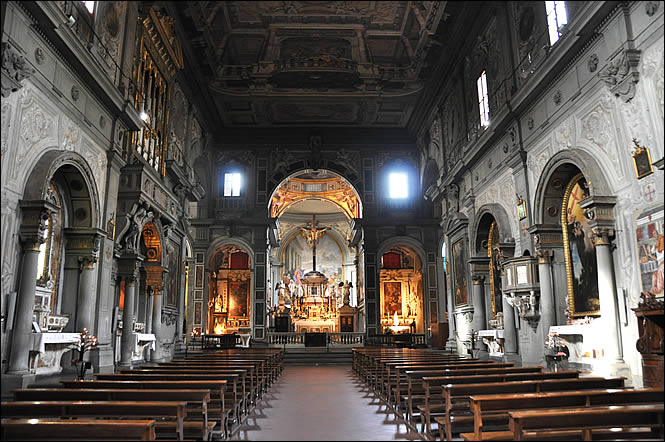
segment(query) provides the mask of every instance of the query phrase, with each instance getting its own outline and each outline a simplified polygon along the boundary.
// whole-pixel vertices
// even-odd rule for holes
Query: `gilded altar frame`
[[[568,229],[568,205],[571,194],[576,185],[583,180],[586,180],[583,174],[579,173],[570,180],[565,190],[561,208],[561,223],[567,284],[567,303],[570,317],[600,316],[600,307],[596,310],[590,310],[580,311],[576,308],[574,280],[575,278],[571,247]],[[595,283],[598,284],[597,268],[594,272]],[[588,298],[588,293],[583,295]],[[595,255],[595,245],[594,247],[594,257]]]

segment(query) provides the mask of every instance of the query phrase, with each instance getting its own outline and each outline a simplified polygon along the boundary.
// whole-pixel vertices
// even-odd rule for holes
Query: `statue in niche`
[[[452,212],[459,212],[459,186],[453,183],[448,187],[448,193],[447,197],[449,206]]]

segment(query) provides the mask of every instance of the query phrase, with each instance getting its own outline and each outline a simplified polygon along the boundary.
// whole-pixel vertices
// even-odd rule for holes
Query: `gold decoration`
[[[292,178],[286,182],[273,194],[270,209],[271,217],[276,218],[280,217],[285,211],[295,203],[304,199],[315,197],[329,202],[340,208],[350,219],[356,218],[360,218],[360,209],[359,200],[353,189],[343,180],[339,178],[319,180],[300,179]]]
[[[633,161],[637,179],[643,178],[653,173],[652,163],[649,149],[646,147],[640,146],[637,139],[633,138],[633,142],[635,145],[635,151],[632,152]]]

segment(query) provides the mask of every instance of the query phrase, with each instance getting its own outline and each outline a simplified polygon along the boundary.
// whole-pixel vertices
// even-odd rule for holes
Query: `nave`
[[[2,440],[389,440],[663,440],[663,388],[627,388],[624,377],[604,377],[577,370],[522,366],[428,349],[354,347],[352,365],[285,365],[283,350],[252,348],[198,353],[166,363],[148,364],[110,374],[95,374],[91,380],[61,380],[58,385],[37,384],[13,391],[13,401],[2,401]]]

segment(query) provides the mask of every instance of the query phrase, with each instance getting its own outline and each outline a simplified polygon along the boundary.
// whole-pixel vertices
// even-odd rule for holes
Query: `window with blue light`
[[[567,15],[564,1],[545,1],[549,35],[550,41],[550,45],[554,45],[562,35],[565,25],[567,25]]]
[[[480,119],[480,123],[482,127],[487,127],[489,124],[489,104],[487,82],[486,73],[484,70],[477,80],[477,88],[479,105]]]
[[[235,172],[231,173],[224,173],[224,186],[223,195],[226,197],[235,197],[240,196],[240,192],[242,184],[242,177],[240,173]]]
[[[408,196],[408,174],[404,172],[393,172],[389,174],[389,197],[392,199],[406,199]]]
[[[447,268],[447,246],[445,242],[444,242],[442,246],[442,258],[444,274],[446,272]]]

